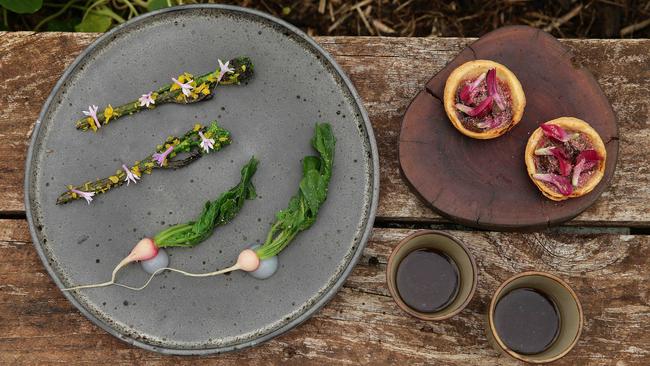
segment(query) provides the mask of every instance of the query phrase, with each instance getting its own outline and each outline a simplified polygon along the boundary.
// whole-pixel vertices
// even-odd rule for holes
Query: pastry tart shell
[[[532,177],[536,174],[535,157],[534,153],[540,141],[545,136],[541,128],[537,128],[531,135],[527,143],[525,151],[525,163],[529,177],[542,193],[551,200],[559,201],[582,196],[592,191],[598,184],[604,175],[606,164],[607,153],[603,142],[599,134],[586,122],[577,118],[571,117],[561,117],[544,123],[547,124],[553,124],[562,128],[568,132],[570,131],[579,132],[587,136],[591,142],[594,148],[602,159],[594,173],[589,180],[580,186],[575,188],[571,195],[563,195],[546,185],[547,184]]]
[[[521,84],[514,74],[505,66],[496,62],[488,60],[473,60],[465,63],[453,70],[446,82],[444,90],[443,102],[446,113],[455,128],[463,134],[472,138],[479,139],[491,139],[501,136],[519,123],[523,115],[526,102],[525,96]],[[496,70],[497,79],[507,84],[510,90],[511,97],[512,119],[510,123],[500,127],[480,132],[474,132],[464,127],[458,116],[459,111],[455,107],[458,89],[463,81],[467,79],[473,79],[493,68],[497,69]]]

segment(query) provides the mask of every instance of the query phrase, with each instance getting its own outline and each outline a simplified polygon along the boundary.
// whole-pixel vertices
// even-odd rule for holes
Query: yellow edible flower
[[[141,174],[140,170],[139,165],[134,165],[130,170],[135,176],[140,177],[141,175]]]
[[[219,75],[215,72],[211,73],[206,77],[207,82],[213,83],[217,81],[217,76]]]
[[[103,115],[104,113],[105,120],[104,124],[108,124],[110,118],[115,117],[116,117],[116,115],[112,106],[109,104],[105,109]]]
[[[88,117],[87,120],[88,123],[91,129],[95,132],[97,131],[97,126],[96,126],[92,117]]]
[[[202,125],[197,123],[197,124],[194,125],[193,130],[193,131],[197,132],[197,131],[201,130],[202,126]]]
[[[116,176],[110,176],[109,179],[112,183],[117,184],[119,182],[119,178]]]

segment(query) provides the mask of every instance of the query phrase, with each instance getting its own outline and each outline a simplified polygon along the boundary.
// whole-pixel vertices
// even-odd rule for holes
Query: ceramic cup
[[[581,305],[574,291],[563,281],[557,277],[547,273],[537,271],[520,273],[510,278],[500,285],[493,296],[489,308],[487,333],[491,344],[499,351],[522,361],[533,363],[544,363],[554,361],[564,356],[574,347],[578,340],[583,326],[583,314]],[[517,353],[506,346],[497,333],[494,321],[494,316],[496,305],[502,297],[511,291],[520,288],[532,288],[542,293],[553,300],[557,308],[560,320],[560,328],[557,338],[549,348],[540,353],[530,355]]]
[[[414,233],[401,240],[389,257],[386,276],[388,288],[394,300],[401,309],[412,316],[425,320],[442,320],[452,317],[466,307],[475,292],[478,270],[474,259],[463,243],[447,233],[429,230],[422,230]],[[396,274],[400,263],[409,253],[419,249],[432,249],[443,253],[450,257],[457,265],[459,274],[459,288],[455,298],[447,307],[435,312],[420,312],[408,306],[400,297],[396,284]]]

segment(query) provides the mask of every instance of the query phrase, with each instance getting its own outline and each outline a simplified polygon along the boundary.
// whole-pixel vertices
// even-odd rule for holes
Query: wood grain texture
[[[486,340],[484,317],[492,293],[501,282],[515,273],[533,269],[551,272],[566,280],[580,296],[585,313],[585,328],[577,347],[557,364],[593,364],[646,365],[650,352],[650,237],[623,235],[571,235],[552,233],[523,234],[457,231],[449,232],[466,243],[477,259],[479,278],[476,295],[467,308],[450,320],[438,322],[421,321],[403,314],[389,296],[385,283],[385,269],[388,256],[398,241],[413,231],[400,229],[375,229],[361,260],[339,294],[309,321],[284,335],[251,350],[206,357],[171,357],[145,351],[123,343],[86,320],[62,295],[45,272],[30,242],[26,222],[22,220],[0,220],[0,364],[87,363],[102,361],[118,364],[228,364],[232,363],[258,365],[280,362],[295,364],[433,364],[458,365],[517,364],[493,350]]]
[[[575,64],[571,52],[550,35],[535,28],[524,26],[511,26],[498,29],[485,35],[466,48],[430,80],[409,106],[402,121],[399,140],[399,161],[405,177],[417,193],[436,210],[453,221],[469,226],[495,230],[522,230],[541,229],[570,220],[594,203],[602,192],[606,190],[613,175],[618,156],[619,140],[616,119],[607,99],[589,71]],[[590,194],[560,202],[553,202],[542,195],[530,179],[524,164],[525,146],[531,134],[541,123],[563,116],[571,116],[586,120],[598,133],[608,149],[604,178]],[[504,135],[490,140],[473,139],[459,133],[448,118],[443,105],[444,88],[451,72],[468,61],[477,59],[494,61],[504,65],[518,77],[526,95],[526,105],[521,122]]]
[[[317,41],[335,57],[351,78],[365,103],[375,130],[380,154],[381,176],[381,188],[378,218],[387,220],[404,221],[447,222],[422,203],[409,189],[400,174],[397,158],[397,144],[401,119],[409,103],[431,76],[441,69],[474,39],[445,38],[318,37]],[[620,158],[612,185],[591,208],[570,223],[578,225],[650,226],[650,213],[644,205],[650,200],[650,165],[638,163],[648,161],[650,150],[644,148],[650,144],[650,69],[650,40],[564,40],[561,42],[574,53],[576,62],[581,63],[593,73],[613,106],[619,122],[620,136]],[[84,48],[98,36],[93,34],[0,32],[0,176],[0,213],[24,213],[22,185],[24,165],[30,132],[46,97],[64,70]]]

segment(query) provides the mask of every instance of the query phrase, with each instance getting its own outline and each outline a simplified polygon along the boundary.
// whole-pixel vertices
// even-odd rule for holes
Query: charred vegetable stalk
[[[247,199],[254,199],[256,194],[252,179],[257,169],[258,161],[253,156],[248,163],[241,170],[241,178],[238,184],[220,195],[216,200],[206,202],[203,211],[196,220],[170,227],[158,233],[153,238],[144,238],[133,248],[129,255],[122,260],[114,269],[110,281],[103,283],[77,286],[64,289],[66,291],[88,288],[94,288],[112,285],[122,285],[114,282],[118,271],[130,263],[142,260],[143,268],[150,273],[155,273],[158,269],[168,267],[168,257],[163,248],[176,247],[194,247],[209,237],[217,226],[224,225],[231,221],[239,212]]]
[[[215,71],[196,77],[188,73],[184,73],[176,77],[171,78],[172,83],[156,90],[143,95],[137,100],[115,107],[109,105],[104,108],[102,113],[98,113],[99,109],[96,105],[89,106],[88,111],[82,111],[85,116],[76,121],[76,128],[84,131],[91,130],[95,131],[110,122],[124,116],[148,109],[152,109],[159,105],[167,103],[188,104],[194,103],[211,98],[214,94],[215,88],[219,85],[237,85],[250,79],[253,74],[253,63],[248,57],[239,57],[224,63],[218,59],[219,66]]]
[[[135,163],[130,167],[124,165],[111,176],[93,181],[89,181],[79,185],[67,185],[68,190],[60,195],[57,200],[57,204],[63,204],[83,198],[90,204],[94,196],[98,195],[125,184],[128,186],[131,182],[135,184],[141,177],[143,173],[151,174],[154,169],[177,169],[188,165],[204,155],[217,151],[231,143],[230,131],[219,127],[215,120],[208,126],[196,125],[184,135],[180,137],[169,136],[162,144],[158,145],[154,153]],[[184,153],[184,158],[178,155]]]

